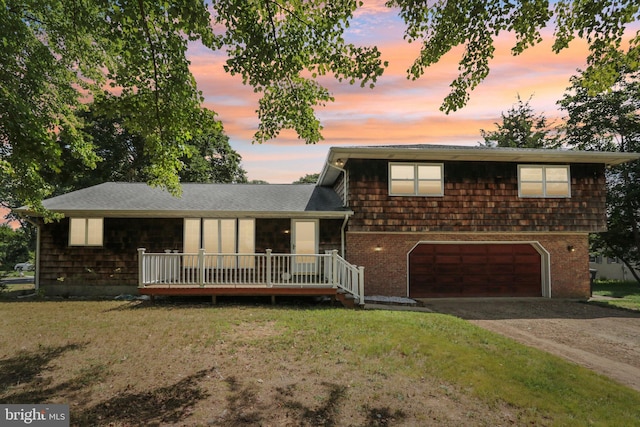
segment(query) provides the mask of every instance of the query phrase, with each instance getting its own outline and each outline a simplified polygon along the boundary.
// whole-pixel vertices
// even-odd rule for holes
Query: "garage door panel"
[[[500,264],[509,265],[513,263],[514,262],[514,258],[512,254],[492,254],[488,257],[487,258],[487,262],[493,264]]]
[[[488,244],[490,245],[486,245],[487,251],[490,254],[509,254],[509,255],[513,254],[514,249],[512,245],[502,244]]]
[[[439,265],[442,264],[455,264],[457,265],[461,263],[461,257],[458,255],[437,255],[435,258],[435,263]]]
[[[532,264],[518,264],[514,265],[515,272],[516,271],[522,275],[526,276],[533,275],[540,272],[540,268],[538,265]]]
[[[463,275],[461,279],[464,284],[467,284],[471,286],[476,285],[484,285],[486,282],[484,275]]]
[[[474,254],[465,255],[464,259],[464,263],[467,264],[476,264],[474,265],[486,264],[487,260],[487,258],[486,254],[482,254],[472,253]]]
[[[458,274],[464,277],[478,277],[483,278],[487,275],[487,271],[486,265],[482,264],[483,265],[476,265],[464,264],[460,266]]]
[[[514,285],[516,281],[516,279],[513,275],[509,274],[510,275],[493,275],[488,282],[489,286],[491,284],[510,285]]]
[[[451,275],[443,275],[439,276],[434,276],[432,283],[433,287],[439,284],[451,285],[460,283],[461,279],[459,276]]]
[[[515,254],[514,259],[515,263],[525,263],[529,264],[532,263],[536,263],[540,258],[539,254],[535,253],[537,254]]]
[[[505,244],[489,243],[483,244],[461,243],[449,244],[419,244],[409,256],[409,295],[415,297],[440,297],[541,296],[542,291],[541,280],[541,256],[531,244],[513,243]]]
[[[441,277],[454,276],[460,276],[460,264],[435,264],[434,267],[434,273]]]
[[[441,245],[434,247],[434,253],[441,254],[459,254],[461,249],[458,245],[451,245],[445,244],[447,245]]]
[[[458,248],[459,253],[464,254],[475,254],[486,255],[487,253],[487,248],[481,245],[456,245]]]

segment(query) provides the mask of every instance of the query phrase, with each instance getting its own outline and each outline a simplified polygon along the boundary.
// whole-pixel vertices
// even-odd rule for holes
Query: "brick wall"
[[[407,257],[412,248],[420,241],[537,241],[550,253],[551,292],[552,298],[570,298],[585,299],[590,296],[588,253],[588,234],[584,233],[529,234],[499,233],[381,233],[348,232],[346,238],[347,258],[351,263],[365,267],[365,295],[408,296],[408,264]],[[568,251],[567,246],[573,246],[573,252]],[[382,249],[377,252],[376,247]]]

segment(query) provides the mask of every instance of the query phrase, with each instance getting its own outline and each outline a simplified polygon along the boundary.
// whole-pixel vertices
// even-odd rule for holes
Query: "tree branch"
[[[281,53],[281,47],[278,41],[276,25],[275,24],[275,19],[271,8],[268,4],[266,8],[269,15],[269,19],[271,28],[272,36],[276,49],[276,53],[279,61],[284,65],[284,62]],[[291,89],[292,94],[294,94],[297,102],[298,100],[297,95],[295,94],[293,82],[288,74],[285,74],[285,77]],[[267,3],[271,3],[279,6],[282,10],[286,10],[280,5],[276,2],[271,0],[268,0]],[[295,16],[295,14],[292,15]]]
[[[150,32],[144,8],[143,0],[138,0],[138,4],[142,20],[143,28],[151,51],[154,74],[154,92],[155,102],[154,102],[157,125],[161,141],[162,139],[163,129],[160,112],[159,85],[159,78],[158,65],[156,59],[156,50]]]

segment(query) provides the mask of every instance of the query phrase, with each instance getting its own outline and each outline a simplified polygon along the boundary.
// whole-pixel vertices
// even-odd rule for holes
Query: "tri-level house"
[[[34,217],[39,226],[37,281],[50,294],[112,294],[136,292],[152,295],[351,295],[361,304],[366,296],[406,296],[414,298],[460,297],[527,297],[586,298],[590,296],[588,234],[605,230],[605,167],[640,159],[640,154],[630,153],[421,145],[331,147],[316,185],[184,184],[180,199],[140,183],[105,183],[43,201],[47,209],[64,214],[62,221],[46,224]],[[19,213],[30,216],[27,208],[20,208]]]

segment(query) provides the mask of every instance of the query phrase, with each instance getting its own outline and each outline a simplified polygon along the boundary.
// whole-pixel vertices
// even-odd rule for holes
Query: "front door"
[[[315,274],[317,269],[318,237],[318,220],[292,220],[292,253],[295,254],[292,267],[294,273],[303,274]]]

